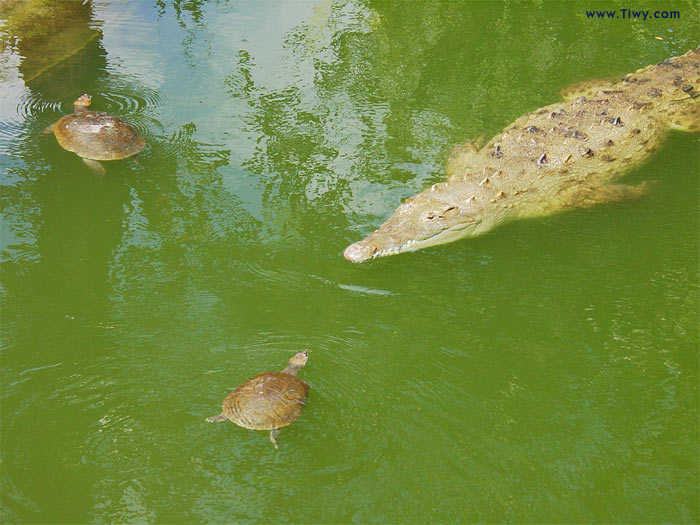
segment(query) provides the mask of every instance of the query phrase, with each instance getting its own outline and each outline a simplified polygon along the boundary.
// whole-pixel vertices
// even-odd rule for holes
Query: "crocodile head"
[[[374,258],[422,249],[428,247],[448,243],[463,238],[476,236],[489,230],[502,221],[495,216],[487,218],[483,212],[483,206],[479,206],[477,197],[468,195],[453,182],[438,184],[407,200],[397,208],[393,215],[378,229],[363,240],[350,245],[344,252],[344,257],[351,262],[359,263]]]

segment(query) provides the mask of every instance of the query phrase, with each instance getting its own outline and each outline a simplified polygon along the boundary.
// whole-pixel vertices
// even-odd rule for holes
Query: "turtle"
[[[221,414],[206,418],[207,422],[221,422],[229,420],[241,427],[254,430],[270,430],[270,439],[277,450],[277,440],[279,429],[288,425],[298,418],[302,411],[310,388],[308,384],[297,378],[297,371],[304,366],[308,359],[308,353],[303,351],[294,355],[285,369],[280,372],[267,372],[259,374],[241,384],[224,399]]]
[[[104,167],[97,161],[116,160],[130,157],[141,151],[145,145],[145,140],[132,125],[108,113],[88,110],[91,103],[91,97],[87,94],[83,94],[74,101],[74,113],[63,117],[45,129],[44,133],[53,133],[61,147],[76,154],[97,173],[104,174]]]

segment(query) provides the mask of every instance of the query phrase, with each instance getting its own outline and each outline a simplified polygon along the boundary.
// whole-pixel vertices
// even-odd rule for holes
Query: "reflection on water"
[[[0,34],[0,41],[4,50],[11,48],[22,58],[18,68],[25,82],[30,83],[60,63],[72,57],[98,38],[101,32],[93,26],[92,2],[79,2],[75,1],[59,2],[48,0],[5,0],[0,5],[0,17],[3,21],[3,30]]]
[[[2,192],[2,456],[0,520],[4,522],[187,521],[351,522],[510,521],[697,521],[698,247],[697,137],[672,135],[660,154],[630,177],[659,179],[658,191],[643,202],[515,224],[491,236],[356,268],[340,255],[348,242],[378,226],[399,201],[438,179],[451,144],[495,132],[525,112],[555,100],[560,87],[582,79],[620,74],[697,46],[698,23],[689,16],[674,24],[592,24],[581,16],[586,4],[404,3],[323,0],[316,2],[93,1],[72,3],[52,31],[95,35],[85,46],[48,44],[63,59],[30,80],[28,69],[38,49],[16,18],[4,24],[0,74],[0,157]],[[274,451],[265,434],[229,426],[215,430],[203,420],[220,406],[222,395],[256,372],[272,368],[302,348],[311,352],[301,377],[312,386],[307,407]],[[73,99],[85,91],[94,96],[94,106],[133,123],[149,144],[136,158],[108,163],[106,177],[99,179],[40,130],[70,111]],[[35,9],[45,3],[33,1],[15,9]],[[690,4],[677,3],[681,13],[692,13]]]

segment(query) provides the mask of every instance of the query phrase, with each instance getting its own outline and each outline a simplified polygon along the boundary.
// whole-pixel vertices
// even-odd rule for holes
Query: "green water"
[[[94,1],[78,7],[82,38],[100,32],[82,48],[65,48],[66,57],[26,84],[22,76],[45,65],[51,53],[8,36],[15,27],[6,20],[0,72],[0,166],[2,181],[1,521],[5,523],[145,522],[515,522],[695,523],[699,522],[699,135],[674,133],[651,161],[627,176],[630,182],[656,180],[655,192],[641,201],[514,223],[476,239],[357,265],[344,261],[342,250],[380,225],[402,199],[440,180],[450,145],[468,138],[490,137],[520,115],[557,100],[559,89],[575,81],[623,74],[699,46],[698,8],[694,2],[617,4],[610,2],[302,2]],[[281,432],[276,452],[265,433],[206,423],[231,388],[260,371],[282,369],[293,352],[309,349],[309,363],[299,374],[312,388],[303,416]],[[40,131],[68,111],[75,96],[89,91],[95,108],[123,116],[141,130],[150,145],[136,159],[110,163],[102,179]],[[680,20],[587,20],[585,9],[676,9]]]

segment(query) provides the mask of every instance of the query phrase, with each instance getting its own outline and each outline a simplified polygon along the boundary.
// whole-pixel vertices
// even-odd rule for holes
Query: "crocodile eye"
[[[425,213],[423,217],[425,221],[431,221],[435,220],[437,216],[434,212],[430,211],[426,213]]]

